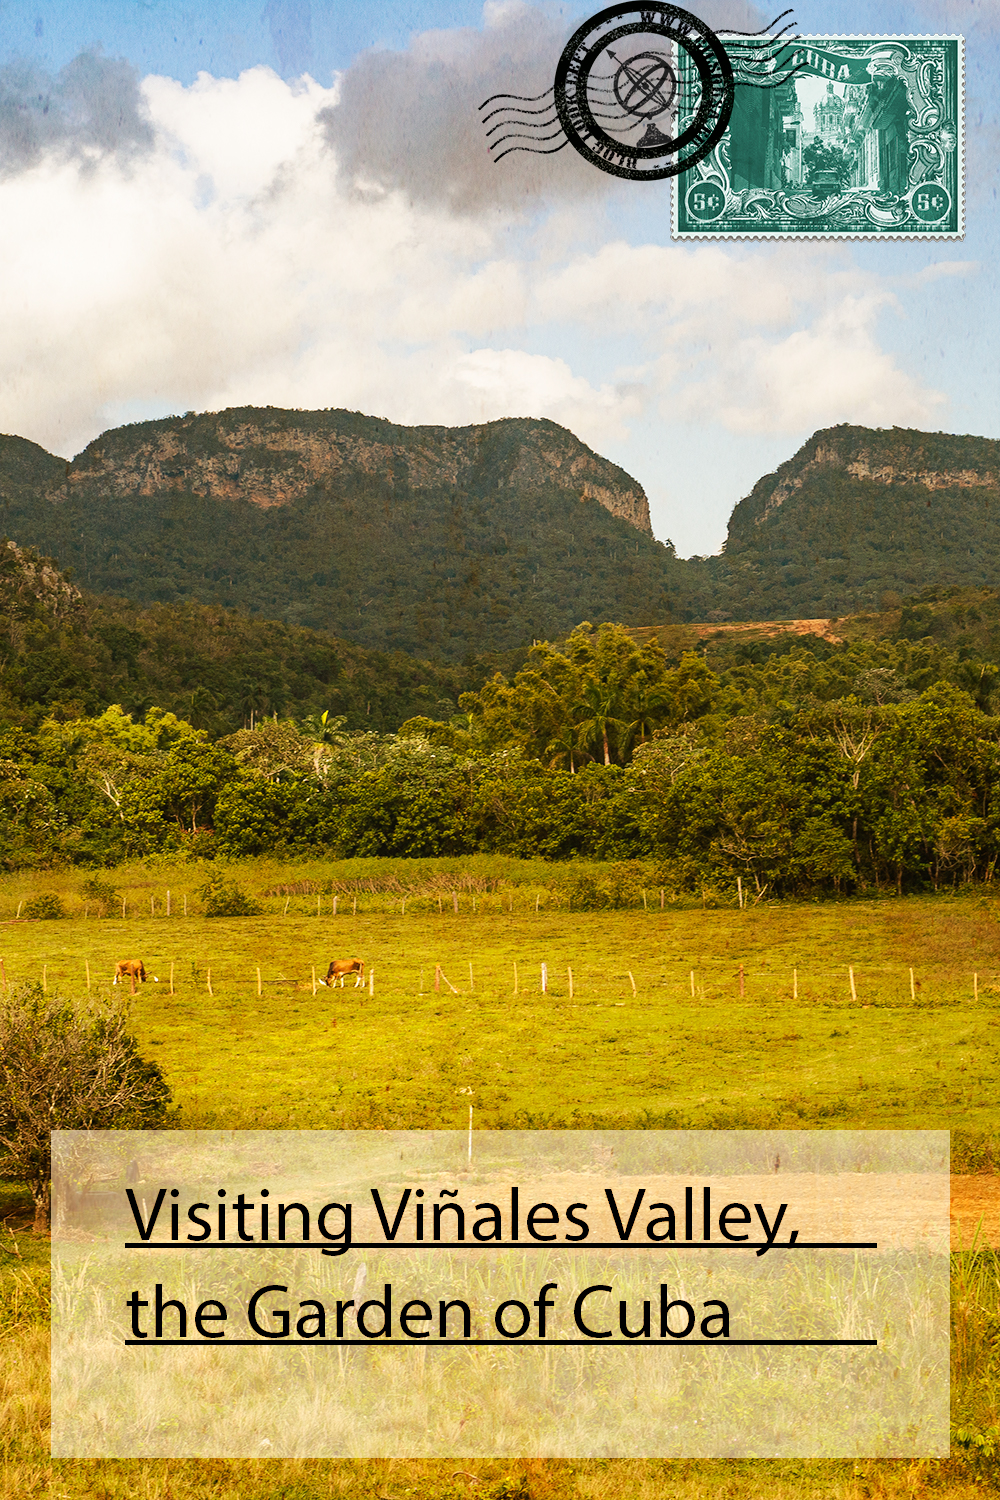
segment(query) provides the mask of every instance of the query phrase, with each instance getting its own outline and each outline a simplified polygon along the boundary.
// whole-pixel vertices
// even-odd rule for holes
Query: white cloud
[[[874,426],[926,426],[936,417],[947,398],[924,387],[898,368],[891,356],[878,349],[873,327],[888,296],[845,296],[807,328],[800,328],[773,342],[752,334],[735,340],[719,357],[709,375],[690,382],[681,399],[681,411],[690,420],[717,421],[733,432],[751,434],[794,433],[843,422]]]
[[[878,345],[878,319],[888,303],[885,275],[858,269],[849,247],[820,245],[741,247],[629,244],[618,229],[589,254],[573,248],[573,215],[585,243],[594,244],[601,216],[563,201],[554,217],[514,229],[520,210],[466,216],[399,191],[361,192],[341,184],[317,115],[338,97],[308,78],[291,85],[257,67],[230,81],[201,76],[192,87],[150,77],[142,89],[156,144],[125,168],[110,158],[86,171],[55,153],[0,185],[0,426],[70,456],[104,428],[135,416],[243,404],[355,408],[404,422],[459,424],[512,415],[549,416],[597,447],[614,442],[620,462],[630,426],[659,421],[662,410],[739,433],[801,432],[837,421],[924,423],[939,412],[941,398],[921,385]]]

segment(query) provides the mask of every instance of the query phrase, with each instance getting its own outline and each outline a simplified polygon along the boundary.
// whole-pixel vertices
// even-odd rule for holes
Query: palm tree
[[[648,683],[642,682],[634,686],[624,712],[635,716],[626,723],[623,744],[631,750],[637,738],[640,743],[644,743],[647,735],[651,736],[662,721],[663,711],[671,703],[671,695],[661,687],[650,687]]]
[[[591,680],[584,685],[582,698],[575,707],[586,716],[577,722],[579,744],[597,743],[603,749],[603,762],[606,766],[611,764],[609,730],[621,730],[625,728],[624,722],[613,714],[612,710],[615,705],[615,690],[609,684]]]
[[[310,714],[300,721],[300,732],[317,745],[335,743],[339,738],[346,720],[346,715],[331,716],[330,710],[325,710],[320,714]]]

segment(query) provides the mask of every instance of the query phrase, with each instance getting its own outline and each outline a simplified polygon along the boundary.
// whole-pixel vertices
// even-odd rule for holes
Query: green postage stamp
[[[675,239],[852,237],[961,239],[964,227],[963,48],[962,37],[799,37],[790,42],[781,60],[781,73],[795,72],[777,85],[737,86],[728,130],[712,151],[673,183],[673,233]]]

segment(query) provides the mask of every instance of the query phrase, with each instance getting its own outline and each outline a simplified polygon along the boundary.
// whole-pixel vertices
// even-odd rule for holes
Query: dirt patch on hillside
[[[801,636],[814,635],[838,644],[843,639],[834,633],[832,619],[826,618],[762,622],[736,622],[695,624],[690,627],[700,640],[721,633],[751,633],[758,636],[771,637],[789,633]]]

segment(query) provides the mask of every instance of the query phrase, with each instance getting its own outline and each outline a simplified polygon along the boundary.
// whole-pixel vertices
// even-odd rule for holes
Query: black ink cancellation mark
[[[608,173],[631,180],[657,180],[680,174],[707,154],[724,133],[732,111],[735,85],[732,66],[721,42],[699,18],[672,4],[652,3],[641,6],[625,3],[607,8],[580,27],[566,46],[557,66],[554,87],[555,108],[569,142],[584,158]],[[690,122],[678,129],[677,122],[681,103]]]
[[[649,0],[644,4],[622,3],[605,9],[580,26],[561,53],[552,87],[535,96],[495,94],[481,104],[489,149],[496,163],[512,153],[555,154],[569,145],[600,170],[631,180],[659,180],[683,173],[705,157],[726,133],[737,85],[771,88],[787,80],[782,56],[789,44],[780,41],[790,24],[773,36],[767,34],[790,11],[786,11],[759,34],[727,33],[726,44],[696,15],[662,0]]]

